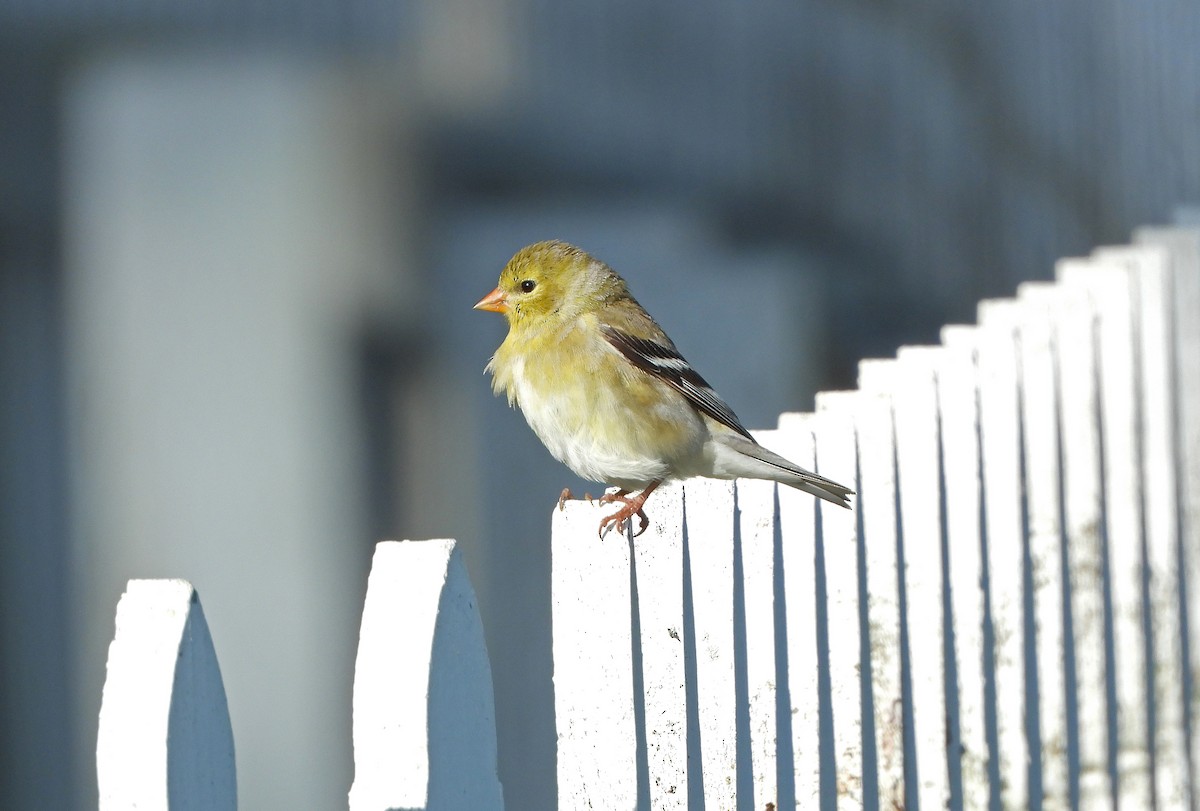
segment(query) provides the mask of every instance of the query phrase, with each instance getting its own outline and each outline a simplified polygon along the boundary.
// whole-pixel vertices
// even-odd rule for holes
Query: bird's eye
[[[526,279],[520,283],[520,288],[523,293],[529,293],[533,291],[536,286],[536,282],[534,280],[530,280]]]

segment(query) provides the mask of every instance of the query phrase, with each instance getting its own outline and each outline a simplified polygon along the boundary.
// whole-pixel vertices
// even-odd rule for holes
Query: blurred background
[[[1200,13],[1193,0],[1004,0],[980,5],[927,0],[754,0],[748,3],[543,0],[307,0],[288,3],[7,0],[0,12],[0,808],[83,809],[96,806],[94,736],[115,605],[129,577],[187,577],[199,588],[226,683],[236,742],[241,807],[253,809],[343,808],[351,781],[350,694],[357,629],[373,543],[384,538],[458,537],[480,600],[496,685],[501,777],[509,809],[554,809],[554,730],[549,598],[549,513],[562,486],[598,491],[551,460],[516,413],[492,395],[482,367],[505,333],[502,318],[470,311],[517,248],[538,239],[566,238],[609,262],[750,427],[772,427],[779,411],[810,409],[815,390],[854,386],[857,358],[891,355],[901,343],[935,342],[942,323],[972,321],[978,298],[1010,295],[1021,280],[1050,277],[1055,259],[1126,239],[1135,225],[1168,221],[1175,204],[1200,200]]]

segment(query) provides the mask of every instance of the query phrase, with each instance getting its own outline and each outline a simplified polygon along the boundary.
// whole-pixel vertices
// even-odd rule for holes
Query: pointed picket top
[[[165,809],[172,811],[236,809],[237,801],[233,740],[224,688],[206,621],[196,591],[184,580],[130,580],[117,608],[115,637],[110,645],[97,740],[97,769],[100,811],[134,808]]]
[[[365,601],[356,665],[353,702],[354,782],[348,798],[351,811],[382,811],[394,808],[439,809],[502,809],[503,803],[496,768],[495,717],[491,675],[477,603],[454,540],[382,542],[376,548]]]

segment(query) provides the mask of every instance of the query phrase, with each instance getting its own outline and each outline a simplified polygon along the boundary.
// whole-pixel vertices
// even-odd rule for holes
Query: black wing
[[[634,365],[666,383],[678,391],[698,410],[754,442],[752,436],[729,407],[713,390],[710,386],[671,345],[636,337],[609,326],[603,326],[602,331],[607,341]]]

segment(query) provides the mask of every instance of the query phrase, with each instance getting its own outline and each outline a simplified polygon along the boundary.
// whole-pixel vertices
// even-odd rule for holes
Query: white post
[[[114,811],[132,808],[167,811],[237,809],[234,747],[224,688],[208,628],[195,589],[183,580],[131,580],[116,609],[116,633],[110,646],[100,714],[97,753],[100,811]]]
[[[503,809],[503,801],[496,773],[496,743],[492,681],[477,604],[454,540],[432,540],[420,542],[382,542],[376,548],[365,600],[355,672],[353,707],[355,778],[349,794],[350,811],[381,811],[393,808],[417,808],[433,811],[456,809]]]

